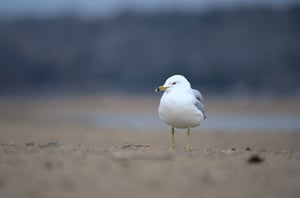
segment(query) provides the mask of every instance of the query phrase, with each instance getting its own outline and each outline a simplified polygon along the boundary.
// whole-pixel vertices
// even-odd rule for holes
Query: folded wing
[[[201,93],[197,90],[196,89],[192,89],[192,92],[196,99],[195,102],[195,106],[203,113],[204,117],[205,120],[206,118],[205,107],[203,103],[203,98]]]

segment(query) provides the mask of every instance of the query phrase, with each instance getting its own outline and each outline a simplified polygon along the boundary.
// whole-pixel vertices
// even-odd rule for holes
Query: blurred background
[[[153,0],[149,1],[123,0],[64,0],[42,1],[2,0],[0,4],[0,93],[57,92],[84,91],[139,93],[152,93],[153,89],[171,75],[179,73],[187,76],[195,87],[207,93],[230,94],[262,94],[300,96],[300,2],[291,0],[266,0],[262,1],[244,0],[213,0],[163,1]]]
[[[237,111],[248,112],[252,109],[263,110],[268,113],[276,111],[292,113],[290,117],[271,118],[270,125],[283,120],[290,120],[283,125],[293,126],[291,130],[299,130],[299,111],[298,102],[300,94],[300,2],[296,0],[171,0],[164,1],[154,0],[149,1],[127,0],[51,0],[1,0],[0,5],[0,94],[2,98],[2,117],[6,118],[11,109],[5,110],[10,96],[21,99],[28,96],[47,96],[48,102],[55,100],[49,96],[58,95],[71,95],[82,96],[97,95],[97,99],[91,109],[98,107],[99,112],[110,111],[117,106],[121,109],[125,106],[135,108],[148,107],[147,111],[156,112],[160,95],[154,95],[153,90],[173,74],[183,74],[192,82],[193,88],[199,89],[203,94],[212,119],[207,121],[209,126],[217,123],[228,123],[223,116],[214,116],[214,112],[226,111],[237,107]],[[146,126],[146,120],[154,119],[149,125],[157,123],[161,126],[157,115],[146,114],[140,127]],[[245,122],[250,119],[258,124],[264,124],[266,116],[257,117],[255,111],[252,117],[246,117]],[[107,113],[101,113],[91,117],[97,117],[95,122],[107,124]],[[131,100],[137,94],[142,101],[147,98],[148,103],[139,105],[139,99]],[[107,105],[109,101],[115,101],[118,105]],[[40,111],[48,105],[43,104],[36,111]],[[235,127],[237,117],[233,117],[232,121]],[[92,119],[88,116],[84,119],[89,123]],[[21,106],[19,101],[10,105],[15,108],[17,103]],[[75,102],[71,109],[81,105]],[[67,105],[58,105],[60,110]],[[125,120],[122,116],[117,120]],[[111,118],[117,118],[114,113]],[[236,98],[245,98],[237,101]],[[127,112],[128,108],[121,111]],[[54,118],[61,120],[59,116]],[[218,128],[224,128],[223,124]]]

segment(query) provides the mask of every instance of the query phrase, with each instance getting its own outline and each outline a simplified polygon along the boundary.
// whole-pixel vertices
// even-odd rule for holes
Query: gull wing
[[[192,93],[195,95],[196,99],[200,101],[201,102],[203,102],[203,97],[201,93],[199,93],[201,92],[195,89],[192,89]]]
[[[201,102],[203,102],[203,98],[201,93],[197,90],[196,89],[192,89],[192,92],[195,97],[196,101],[195,99],[195,106],[203,113],[204,117],[205,120],[206,118],[205,107],[203,103]]]

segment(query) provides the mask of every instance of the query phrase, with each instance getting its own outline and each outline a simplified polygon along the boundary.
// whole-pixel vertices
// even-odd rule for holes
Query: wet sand
[[[11,101],[1,103],[0,128],[0,197],[26,197],[30,198],[47,197],[145,197],[226,197],[230,198],[241,197],[300,197],[300,133],[296,131],[277,133],[258,131],[244,131],[240,132],[220,131],[210,132],[201,130],[201,127],[192,133],[192,150],[188,152],[184,151],[186,140],[186,135],[184,131],[176,132],[175,141],[177,147],[173,150],[169,149],[171,136],[169,130],[145,129],[140,130],[95,128],[79,125],[72,125],[42,121],[36,122],[36,117],[45,114],[58,108],[65,108],[75,113],[81,109],[92,108],[93,103],[70,103],[61,106],[57,103],[22,103]],[[152,110],[152,103],[147,103]],[[130,110],[134,109],[127,105]]]

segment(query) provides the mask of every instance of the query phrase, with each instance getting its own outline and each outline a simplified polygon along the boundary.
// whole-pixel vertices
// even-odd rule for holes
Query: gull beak
[[[154,92],[164,91],[169,87],[161,86],[160,86],[154,90],[156,91]]]

